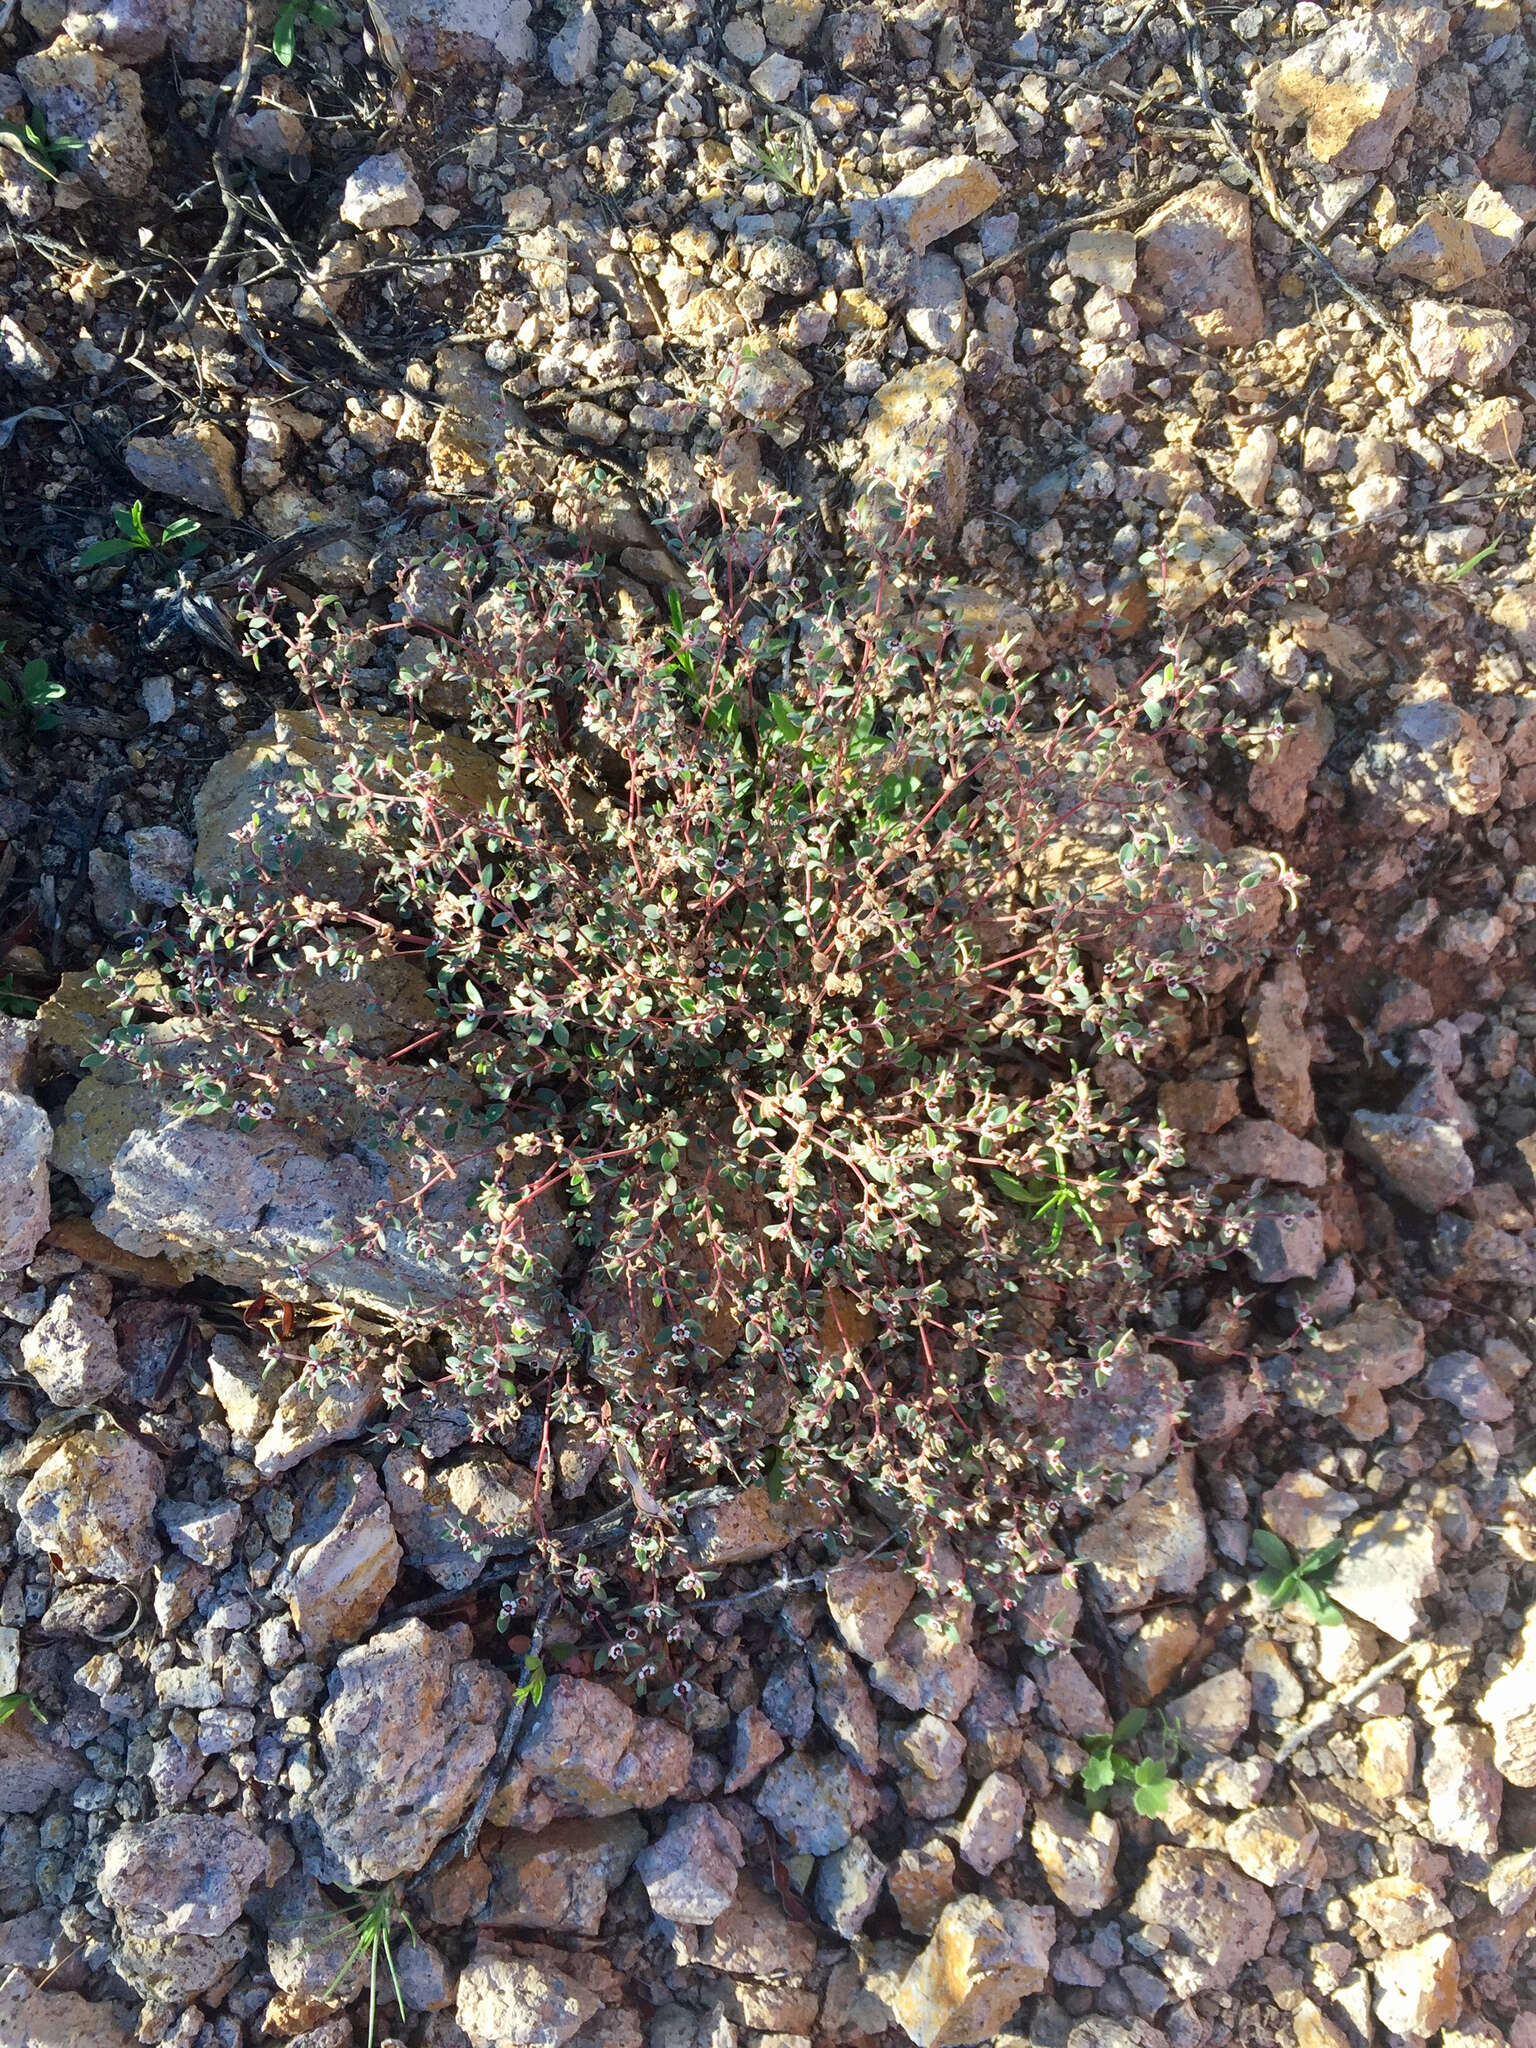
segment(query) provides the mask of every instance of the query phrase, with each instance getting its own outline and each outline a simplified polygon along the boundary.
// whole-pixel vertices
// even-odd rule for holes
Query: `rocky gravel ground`
[[[14,694],[0,746],[0,1141],[0,1695],[28,1695],[0,1728],[0,2045],[343,2048],[370,2028],[348,1901],[388,1884],[402,1911],[376,2032],[422,2048],[786,2048],[861,2041],[1131,2048],[1536,2046],[1536,985],[1536,584],[1531,449],[1536,13],[1527,0],[1441,7],[945,6],[545,7],[518,0],[395,0],[297,22],[226,0],[20,1],[0,27],[0,117],[56,144],[0,148],[0,677]],[[535,544],[597,552],[635,606],[661,604],[683,539],[719,527],[835,563],[858,556],[862,518],[899,502],[929,537],[966,617],[1107,704],[1141,688],[1172,640],[1239,731],[1235,750],[1170,749],[1170,765],[1221,837],[1280,851],[1305,880],[1298,906],[1218,1004],[1171,1018],[1159,1059],[1103,1066],[1105,1090],[1163,1113],[1242,1228],[1242,1253],[1121,1350],[1078,1434],[1056,1548],[1003,1627],[975,1602],[961,1555],[908,1553],[874,1517],[831,1535],[761,1487],[704,1490],[676,1508],[690,1572],[658,1591],[611,1561],[625,1488],[573,1442],[548,1486],[519,1438],[479,1443],[451,1401],[390,1405],[381,1374],[323,1388],[262,1364],[235,1300],[271,1255],[207,1158],[116,1170],[150,1113],[112,1071],[83,1069],[96,1013],[81,970],[221,875],[232,829],[263,801],[259,748],[309,744],[280,674],[238,653],[240,576],[381,628],[349,701],[388,711],[419,643],[397,629],[396,573],[505,492]],[[1123,1750],[1168,1763],[1166,1798],[1084,1800],[1084,1769],[1131,1709],[1153,1714]],[[1267,1533],[1300,1557],[1338,1540],[1329,1618],[1258,1591]],[[544,1613],[525,1573],[537,1521],[593,1599],[586,1623]],[[197,520],[197,539],[76,566],[136,498],[150,527]],[[410,988],[366,992],[374,1058],[409,1041]],[[13,702],[39,656],[65,691],[46,727]],[[171,1214],[170,1169],[222,1199]]]

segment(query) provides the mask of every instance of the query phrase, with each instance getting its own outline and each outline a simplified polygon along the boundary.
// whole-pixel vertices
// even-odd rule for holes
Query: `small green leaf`
[[[77,557],[75,566],[81,570],[116,559],[134,551],[136,544],[132,539],[120,537],[105,537],[83,549]]]
[[[300,9],[300,0],[284,0],[283,6],[279,9],[272,31],[272,52],[279,63],[286,68],[291,67],[296,53],[296,24]]]
[[[1169,1803],[1171,1787],[1167,1780],[1136,1785],[1132,1802],[1136,1811],[1145,1817],[1152,1818],[1161,1815],[1166,1809]]]
[[[1114,1727],[1112,1740],[1117,1743],[1130,1741],[1140,1734],[1147,1724],[1149,1717],[1147,1709],[1138,1707],[1129,1711]]]
[[[994,1184],[1008,1199],[1028,1207],[1036,1207],[1036,1199],[1022,1183],[1012,1176],[994,1168],[990,1173],[990,1177]]]
[[[1343,1554],[1344,1543],[1342,1538],[1338,1538],[1308,1553],[1299,1563],[1298,1570],[1303,1577],[1316,1578],[1330,1572]]]
[[[1293,1574],[1275,1569],[1260,1573],[1254,1582],[1255,1590],[1272,1605],[1282,1604],[1285,1588],[1289,1585]]]
[[[1267,1564],[1282,1572],[1289,1571],[1293,1561],[1289,1547],[1276,1535],[1266,1529],[1259,1528],[1254,1531],[1251,1540],[1253,1548]]]

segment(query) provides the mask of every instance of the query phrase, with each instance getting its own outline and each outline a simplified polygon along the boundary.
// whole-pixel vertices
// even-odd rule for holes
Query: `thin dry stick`
[[[1276,1753],[1275,1762],[1284,1763],[1301,1747],[1330,1724],[1337,1714],[1354,1705],[1413,1656],[1418,1646],[1408,1644],[1375,1667],[1360,1680],[1340,1694],[1325,1701],[1285,1739]]]
[[[1152,209],[1185,188],[1190,179],[1185,173],[1158,186],[1102,208],[1062,220],[1028,238],[1007,253],[969,274],[966,281],[968,286],[983,285],[1019,261],[1043,250],[1076,231],[1129,217]]]
[[[171,325],[185,328],[229,262],[238,239],[242,216],[240,198],[234,186],[230,160],[230,139],[233,122],[242,111],[252,83],[257,47],[255,0],[246,0],[244,31],[240,64],[234,87],[213,154],[213,168],[226,211],[225,225],[193,290]]]
[[[487,1812],[510,1762],[525,1719],[530,1694],[523,1690],[512,1701],[497,1749],[469,1816],[458,1833],[442,1845],[425,1868],[423,1876],[430,1877],[461,1856],[466,1861],[473,1855]],[[552,1585],[543,1599],[531,1629],[527,1658],[537,1657],[541,1651],[546,1630],[558,1598],[558,1589]]]
[[[1187,49],[1202,108],[1223,146],[1256,188],[1271,219],[1304,248],[1314,261],[1330,275],[1339,288],[1363,316],[1387,338],[1396,352],[1406,360],[1406,348],[1398,330],[1384,310],[1346,278],[1281,199],[1268,166],[1260,154],[1251,159],[1241,150],[1227,121],[1215,106],[1199,38],[1198,22],[1188,0],[1175,0],[1176,8],[1188,31]]]

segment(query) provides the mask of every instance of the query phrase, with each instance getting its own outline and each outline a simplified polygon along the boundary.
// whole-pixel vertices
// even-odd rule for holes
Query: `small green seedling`
[[[16,1692],[0,1696],[0,1726],[6,1725],[24,1706],[40,1724],[46,1725],[46,1718],[33,1697],[27,1692]]]
[[[1094,1214],[1093,1194],[1113,1184],[1113,1173],[1095,1175],[1083,1184],[1069,1178],[1064,1150],[1053,1147],[1054,1173],[1022,1181],[1000,1170],[991,1170],[991,1180],[1003,1195],[1029,1209],[1036,1223],[1050,1223],[1050,1234],[1047,1250],[1052,1253],[1059,1247],[1069,1218],[1083,1225],[1098,1246],[1105,1241]]]
[[[27,162],[49,180],[57,181],[70,169],[69,156],[86,148],[85,143],[72,137],[51,137],[35,113],[24,122],[0,121],[0,142],[12,147]]]
[[[76,569],[90,568],[138,551],[156,550],[168,553],[179,544],[186,543],[182,553],[185,560],[200,551],[203,543],[195,538],[201,531],[201,521],[185,516],[179,517],[158,530],[144,520],[142,502],[135,501],[130,511],[119,509],[114,512],[115,534],[107,535],[83,549],[76,559]]]
[[[65,686],[50,676],[46,657],[38,656],[21,667],[17,685],[0,677],[0,716],[10,722],[29,721],[36,730],[44,731],[56,728],[60,720],[51,707],[65,698]]]
[[[419,1940],[411,1921],[399,1903],[393,1885],[385,1885],[371,1895],[358,1892],[354,1906],[347,1910],[355,1941],[325,1995],[329,1998],[357,1958],[366,1955],[369,1965],[368,2003],[369,2007],[368,2048],[373,2048],[376,2026],[380,1957],[386,1966],[400,2015],[407,2012],[393,1957],[393,1927],[397,1918],[413,1942]]]
[[[338,26],[342,18],[340,11],[326,0],[284,0],[274,22],[271,45],[273,54],[284,68],[291,67],[296,54],[298,22],[303,19],[319,30],[326,31]]]
[[[1497,553],[1500,543],[1495,539],[1452,570],[1447,580],[1455,581],[1475,570],[1485,561]]]
[[[1119,1747],[1134,1740],[1143,1730],[1149,1717],[1146,1710],[1137,1708],[1125,1715],[1108,1735],[1092,1735],[1083,1739],[1088,1755],[1080,1776],[1089,1811],[1098,1812],[1106,1806],[1111,1789],[1117,1784],[1131,1785],[1134,1810],[1146,1817],[1159,1816],[1167,1807],[1170,1791],[1168,1767],[1164,1756],[1134,1760]]]
[[[1261,1528],[1255,1532],[1251,1541],[1268,1568],[1254,1580],[1255,1589],[1272,1605],[1280,1607],[1296,1599],[1319,1625],[1343,1624],[1344,1615],[1321,1589],[1344,1551],[1341,1538],[1314,1549],[1297,1559],[1279,1536]]]

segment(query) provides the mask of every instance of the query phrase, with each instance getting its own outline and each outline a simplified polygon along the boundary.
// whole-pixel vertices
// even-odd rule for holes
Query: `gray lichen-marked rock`
[[[85,1406],[110,1396],[122,1383],[116,1335],[106,1316],[111,1306],[111,1284],[103,1274],[87,1271],[74,1276],[61,1287],[43,1316],[21,1337],[21,1360],[51,1402],[62,1408]]]
[[[1426,1213],[1436,1214],[1471,1192],[1476,1176],[1461,1135],[1453,1124],[1413,1115],[1382,1114],[1357,1109],[1351,1118],[1345,1144],[1350,1153],[1373,1168],[1390,1190]]]
[[[29,1264],[50,1224],[48,1162],[54,1136],[48,1116],[40,1106],[20,1094],[0,1088],[0,1273],[17,1272]]]
[[[1498,801],[1502,782],[1499,755],[1471,713],[1445,699],[1400,704],[1359,754],[1350,770],[1350,783],[1364,823],[1376,830],[1445,832],[1453,812],[1461,816],[1480,816]]]
[[[992,1771],[977,1788],[956,1833],[956,1843],[963,1860],[980,1875],[988,1876],[1012,1855],[1022,1837],[1028,1810],[1027,1798],[1017,1780],[1004,1771]]]
[[[1142,1606],[1159,1593],[1192,1594],[1208,1567],[1209,1556],[1204,1521],[1194,1487],[1192,1455],[1176,1458],[1126,1503],[1097,1519],[1078,1543],[1078,1555],[1089,1563],[1103,1604],[1113,1613]]]
[[[151,150],[142,110],[142,86],[135,71],[120,66],[98,51],[82,48],[63,34],[47,46],[17,61],[16,72],[53,140],[72,139],[86,146],[71,155],[70,167],[106,197],[124,201],[136,199],[145,189],[151,170]]]
[[[56,1733],[40,1727],[25,1709],[0,1725],[0,1816],[37,1813],[56,1795],[70,1795],[86,1774],[86,1767]]]
[[[356,1455],[342,1454],[318,1467],[304,1496],[284,1566],[272,1582],[272,1593],[288,1601],[291,1617],[309,1655],[317,1657],[337,1643],[354,1643],[372,1624],[396,1580],[402,1554],[389,1509],[372,1467]]]
[[[319,1745],[325,1769],[307,1802],[307,1813],[319,1835],[318,1874],[326,1881],[358,1887],[417,1871],[469,1808],[493,1756],[509,1690],[504,1676],[471,1658],[472,1636],[464,1625],[436,1633],[414,1618],[342,1654],[331,1676],[329,1701],[319,1720]]]
[[[114,1428],[72,1435],[41,1464],[19,1498],[18,1513],[35,1547],[59,1557],[68,1568],[105,1580],[131,1579],[158,1561],[162,1551],[154,1527],[156,1506],[165,1482],[160,1460],[142,1442]]]
[[[459,1978],[454,2017],[474,2048],[559,2048],[601,2009],[602,2001],[571,1976],[539,1959],[519,1956],[482,1936]]]
[[[611,1891],[621,1882],[648,1841],[644,1826],[632,1812],[604,1819],[555,1822],[534,1835],[511,1832],[486,1856],[491,1874],[490,1894],[476,1917],[486,1926],[597,1936]]]
[[[274,1478],[338,1443],[358,1437],[383,1406],[382,1374],[369,1368],[357,1374],[308,1373],[284,1387],[278,1395],[271,1420],[255,1446],[252,1461],[263,1478]]]
[[[753,1804],[793,1853],[826,1856],[845,1846],[873,1817],[879,1801],[870,1779],[840,1755],[811,1756],[801,1751],[782,1758],[767,1771]]]
[[[885,1881],[885,1866],[861,1836],[855,1836],[846,1846],[819,1861],[812,1889],[812,1902],[818,1916],[837,1933],[850,1940],[858,1933],[875,1908]]]
[[[378,15],[392,33],[411,72],[420,75],[447,69],[459,63],[486,64],[497,62],[511,70],[530,63],[535,51],[529,24],[532,0],[378,0]]]
[[[685,1808],[673,1817],[662,1836],[638,1855],[634,1868],[644,1884],[653,1910],[666,1920],[691,1925],[711,1925],[725,1912],[734,1898],[744,1857],[743,1840],[737,1828],[711,1805],[703,1803]]]
[[[148,2003],[145,2017],[152,2017],[156,2007],[165,2009],[165,2018],[200,1998],[216,2005],[231,1988],[249,1951],[250,1930],[238,1921],[221,1935],[209,1937],[194,1934],[146,1935],[121,1934],[113,1944],[114,1970]]]
[[[1201,1992],[1229,1990],[1243,1966],[1263,1955],[1274,1920],[1274,1910],[1264,1889],[1217,1851],[1159,1847],[1131,1908],[1144,1923],[1168,1929],[1171,1939],[1159,1958],[1161,1969],[1176,1997],[1189,1998]]]
[[[680,1793],[687,1782],[693,1755],[692,1738],[664,1721],[642,1718],[612,1691],[592,1681],[561,1674],[550,1682],[519,1738],[515,1761],[490,1807],[491,1823],[537,1830],[557,1818],[602,1817],[634,1809],[649,1809]]]
[[[951,2048],[990,2040],[1004,2027],[1022,2000],[1042,1990],[1046,1981],[1055,1926],[1052,1910],[971,1895],[952,1901],[942,1912],[930,1940],[901,1983],[893,2009],[898,2023],[920,2048]]]
[[[267,1844],[247,1823],[233,1816],[182,1814],[145,1823],[121,1825],[107,1842],[98,1887],[102,1901],[113,1909],[122,1932],[135,1937],[187,1934],[208,1937],[223,1935],[239,1917],[252,1890],[265,1882],[269,1864]]]
[[[533,1522],[534,1484],[532,1474],[496,1450],[474,1451],[452,1464],[430,1463],[414,1448],[400,1446],[385,1459],[384,1476],[390,1510],[412,1563],[446,1588],[466,1587],[483,1571],[485,1558],[529,1531]]]
[[[1382,1434],[1389,1425],[1384,1393],[1414,1377],[1422,1368],[1425,1350],[1423,1326],[1389,1296],[1365,1302],[1333,1326],[1307,1330],[1293,1357],[1278,1359],[1274,1365],[1274,1385],[1292,1401],[1322,1416],[1340,1416],[1356,1439],[1365,1440]]]

